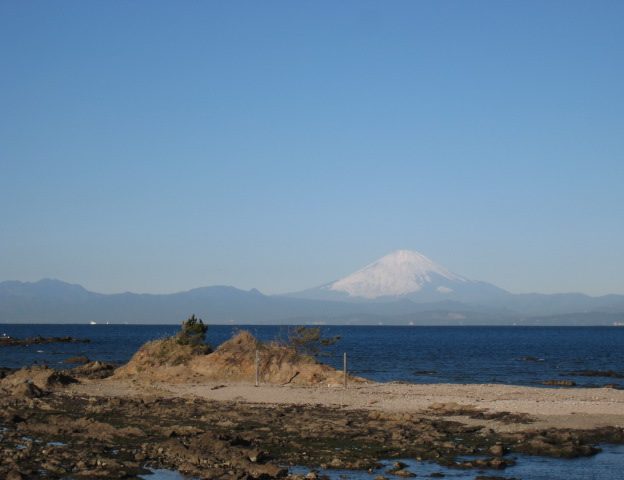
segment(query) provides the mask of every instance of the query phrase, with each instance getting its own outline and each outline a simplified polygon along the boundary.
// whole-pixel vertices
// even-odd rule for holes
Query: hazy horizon
[[[199,288],[214,287],[232,287],[243,290],[257,290],[266,295],[276,295],[292,293],[297,293],[293,290],[278,292],[266,292],[256,287],[244,288],[234,285],[218,283],[209,285],[197,285],[190,288],[168,291],[159,292],[135,291],[126,290],[106,292],[102,292],[91,289],[79,282],[67,282],[63,279],[46,277],[35,280],[22,280],[22,282],[31,283],[35,283],[48,280],[62,282],[80,286],[91,292],[109,294],[126,293],[149,294],[167,294],[180,293]],[[574,293],[587,294],[584,292],[578,292],[574,291],[566,292],[545,292],[529,291],[527,292],[509,292],[514,294],[531,293]],[[307,286],[300,290],[306,290],[312,288],[316,288],[333,282],[340,279],[336,278],[322,284]],[[355,273],[362,268],[356,268],[351,272],[347,272],[350,274]],[[405,251],[405,249],[401,249],[390,253],[392,254],[401,251]],[[487,281],[482,279],[469,279],[477,281]],[[420,252],[410,251],[413,253],[420,254]],[[365,268],[370,264],[360,266]],[[449,272],[456,275],[459,272]],[[594,295],[586,294],[592,296],[603,296],[601,295]],[[617,294],[617,291],[610,294]],[[340,278],[345,278],[346,274]]]
[[[56,278],[98,292],[170,293],[203,286],[228,285],[270,294],[298,291],[336,280],[397,249],[417,250],[457,274],[494,284],[511,292],[624,294],[624,94],[624,50],[624,3],[615,1],[494,2],[269,2],[186,3],[31,2],[0,2],[0,49],[5,73],[0,77],[0,219],[0,281]]]

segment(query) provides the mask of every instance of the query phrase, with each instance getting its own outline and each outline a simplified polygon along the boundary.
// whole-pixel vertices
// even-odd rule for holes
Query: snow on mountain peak
[[[419,291],[427,284],[431,284],[440,280],[445,280],[449,282],[465,282],[469,280],[447,270],[420,253],[415,251],[405,250],[397,250],[364,267],[356,272],[333,283],[328,286],[330,290],[347,293],[351,296],[370,298],[375,298],[385,296],[398,296]],[[438,288],[439,292],[449,292],[453,290],[446,285]]]

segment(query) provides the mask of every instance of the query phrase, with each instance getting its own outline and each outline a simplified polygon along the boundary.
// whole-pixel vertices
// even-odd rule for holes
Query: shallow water
[[[616,480],[624,478],[622,467],[624,463],[624,446],[614,446],[608,445],[603,447],[603,451],[595,456],[569,460],[521,455],[509,455],[517,460],[517,464],[502,471],[496,470],[455,469],[442,467],[432,462],[422,462],[406,459],[400,460],[409,466],[405,467],[418,476],[415,478],[429,477],[435,473],[441,473],[446,478],[456,480],[473,480],[479,474],[527,480]],[[371,473],[358,471],[344,470],[320,470],[319,474],[326,475],[332,480],[342,480],[346,479],[361,480],[372,480],[379,475],[383,475],[389,478],[398,478],[386,473],[396,460],[381,462],[385,466]],[[154,470],[154,474],[141,477],[147,480],[189,480],[190,478],[169,470]],[[297,474],[307,474],[310,470],[304,467],[294,467],[289,470]]]
[[[151,474],[138,476],[139,478],[147,480],[193,480],[192,477],[185,476],[175,471],[168,470],[164,469],[154,469]]]
[[[419,477],[428,477],[434,473],[441,473],[446,478],[457,480],[472,480],[479,474],[529,480],[612,480],[624,478],[622,472],[622,467],[624,463],[624,446],[604,446],[602,452],[592,457],[581,458],[569,460],[521,455],[508,455],[517,460],[517,464],[502,471],[496,470],[455,469],[442,467],[432,462],[420,462],[408,459],[400,460],[409,466],[405,467]],[[392,478],[387,472],[396,460],[385,462],[384,467],[372,473],[342,470],[325,470],[319,473],[328,475],[332,480],[340,480],[346,478],[357,480],[373,480],[375,476],[382,475]],[[310,470],[303,468],[292,468],[291,473],[306,473]]]

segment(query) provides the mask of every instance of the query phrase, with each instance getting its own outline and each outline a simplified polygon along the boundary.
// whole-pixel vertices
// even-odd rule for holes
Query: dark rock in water
[[[459,468],[479,468],[481,469],[486,468],[500,470],[504,469],[515,464],[515,460],[506,460],[499,457],[493,458],[486,458],[456,462],[452,466]]]
[[[73,357],[69,357],[63,361],[64,363],[69,364],[85,364],[90,362],[89,358],[85,356],[71,356]]]
[[[412,472],[404,468],[400,468],[402,469],[396,469],[390,470],[386,473],[397,476],[407,478],[414,477],[417,475]]]
[[[624,374],[610,370],[603,371],[599,370],[583,370],[579,371],[573,371],[568,373],[568,375],[588,377],[598,377],[613,378],[624,379]]]
[[[520,357],[519,360],[527,362],[541,362],[544,360],[533,356],[528,355],[526,356]]]
[[[569,380],[563,380],[553,379],[551,380],[547,380],[542,382],[543,385],[569,387],[576,386],[576,382]]]
[[[499,457],[504,455],[505,454],[505,450],[503,446],[496,444],[498,445],[493,445],[489,450],[490,454],[496,457]]]
[[[21,339],[15,338],[8,336],[0,336],[0,347],[5,346],[24,346],[57,343],[90,343],[90,339],[80,339],[69,336],[59,337],[44,337],[38,336]]]
[[[417,370],[412,372],[412,374],[416,376],[425,375],[434,375],[438,373],[437,371],[431,370]]]

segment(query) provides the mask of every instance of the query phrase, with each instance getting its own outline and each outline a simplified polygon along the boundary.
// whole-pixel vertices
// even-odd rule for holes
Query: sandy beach
[[[342,387],[315,386],[261,385],[257,387],[248,383],[158,383],[146,384],[135,381],[108,379],[102,381],[78,384],[70,387],[74,393],[97,396],[161,397],[168,398],[179,397],[258,404],[290,405],[322,405],[326,407],[375,410],[390,412],[426,413],[436,411],[448,418],[456,417],[463,422],[472,422],[468,415],[454,415],[455,411],[470,408],[487,412],[519,414],[529,416],[533,420],[530,424],[487,421],[489,427],[499,431],[509,431],[530,428],[561,428],[588,429],[602,427],[624,427],[624,391],[607,388],[548,388],[485,384],[479,385],[371,383],[350,385],[346,390]],[[479,424],[485,423],[481,417]]]

